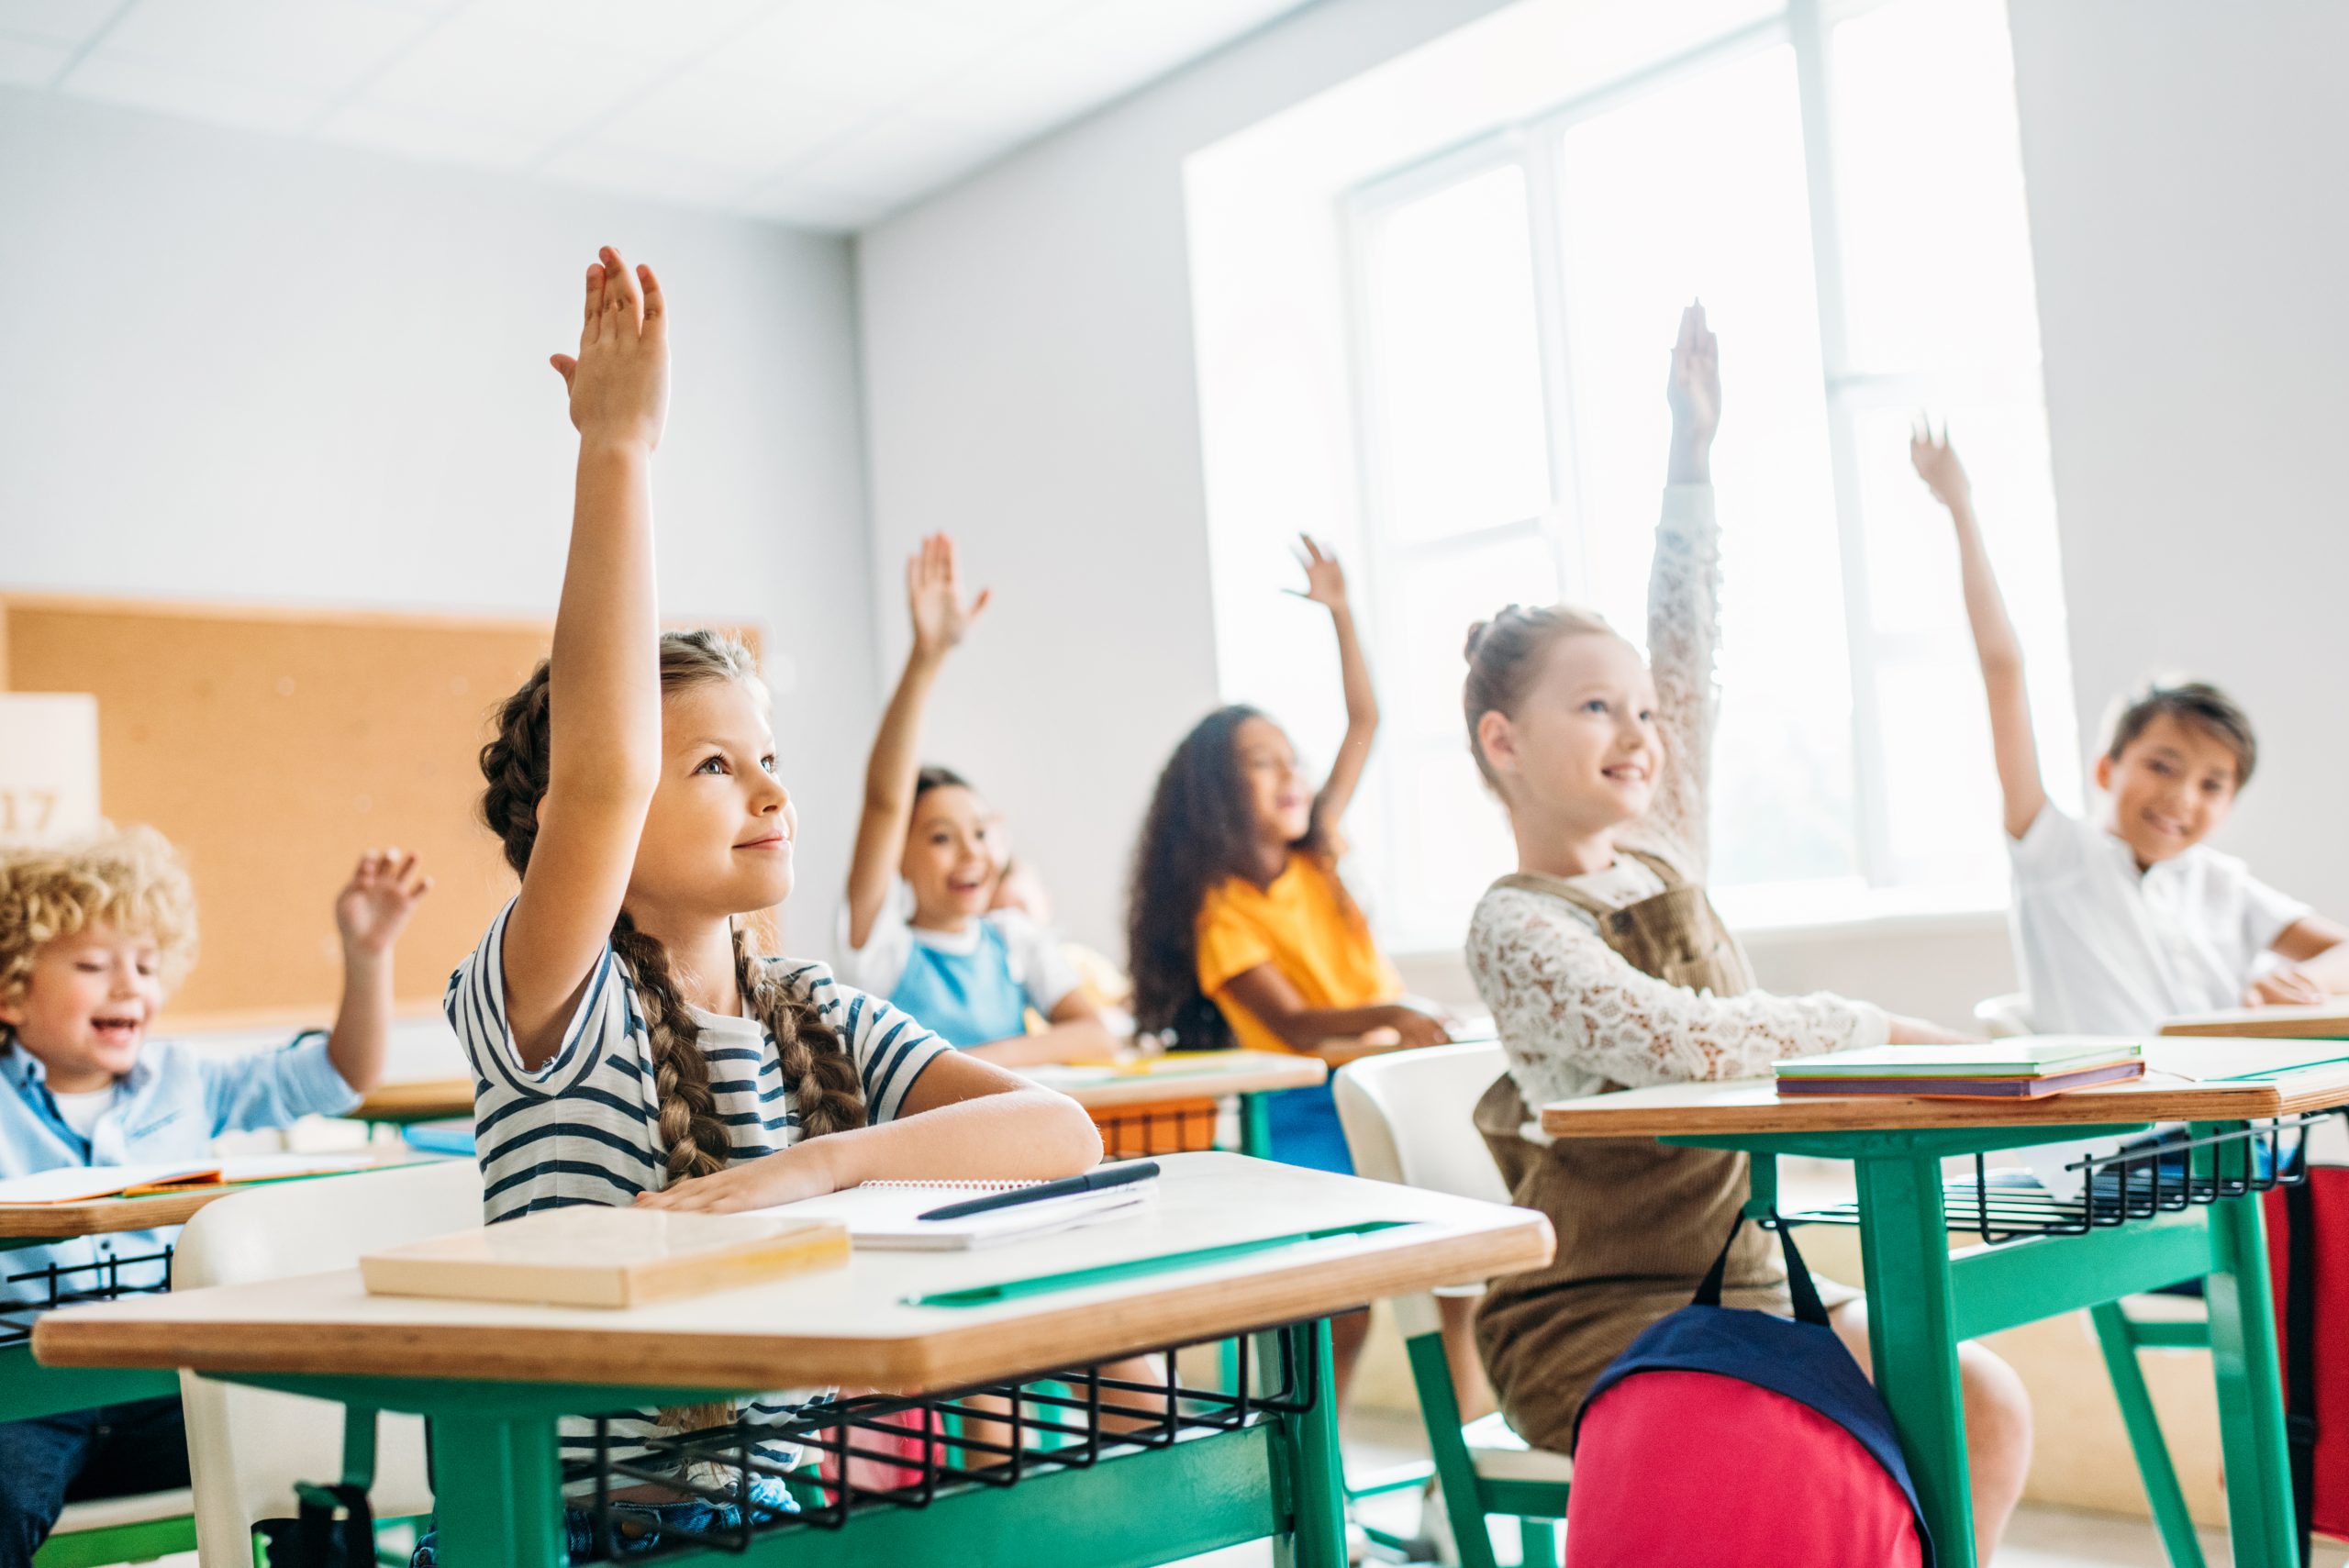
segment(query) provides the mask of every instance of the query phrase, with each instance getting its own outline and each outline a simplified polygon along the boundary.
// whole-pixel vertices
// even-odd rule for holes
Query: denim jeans
[[[717,1504],[696,1498],[666,1503],[615,1501],[611,1506],[616,1519],[615,1544],[618,1554],[624,1557],[646,1551],[660,1543],[663,1530],[681,1529],[707,1533],[734,1529],[741,1524],[740,1510],[731,1503]],[[752,1525],[769,1524],[798,1509],[782,1482],[767,1476],[752,1476],[751,1491]],[[586,1510],[572,1507],[565,1512],[566,1550],[573,1562],[587,1560],[596,1549],[594,1516]],[[437,1529],[420,1537],[411,1560],[411,1568],[437,1568]]]
[[[190,1483],[185,1436],[179,1396],[172,1396],[0,1424],[0,1568],[27,1568],[67,1502],[184,1487]]]

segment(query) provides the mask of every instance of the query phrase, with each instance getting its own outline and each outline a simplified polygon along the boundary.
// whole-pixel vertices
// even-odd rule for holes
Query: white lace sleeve
[[[1469,966],[1496,1025],[1521,1092],[1530,1105],[1594,1093],[1604,1081],[1630,1086],[1766,1075],[1774,1060],[1883,1045],[1887,1021],[1880,1007],[1823,993],[1791,998],[1758,991],[1723,998],[1645,975],[1608,947],[1594,927],[1561,901],[1515,888],[1488,892],[1475,914],[1466,948]]]
[[[1690,880],[1704,881],[1709,862],[1709,795],[1710,749],[1718,706],[1715,663],[1719,626],[1720,552],[1713,492],[1709,484],[1678,484],[1666,487],[1654,544],[1648,596],[1648,656],[1659,699],[1658,714],[1668,757],[1644,826],[1651,834],[1672,843]]]

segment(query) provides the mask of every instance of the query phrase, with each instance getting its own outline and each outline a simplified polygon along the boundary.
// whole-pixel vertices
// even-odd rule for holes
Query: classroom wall
[[[802,896],[785,908],[792,950],[828,952],[874,695],[851,261],[846,242],[758,223],[0,89],[0,221],[12,305],[0,333],[0,587],[205,600],[552,615],[562,572],[575,442],[547,353],[576,345],[579,279],[599,241],[658,266],[674,304],[676,383],[656,478],[663,611],[761,625],[776,695],[785,775],[800,803]],[[458,953],[416,955],[444,973]]]
[[[1218,699],[1181,163],[1188,154],[1497,7],[1489,0],[1327,0],[1263,30],[861,235],[857,248],[881,661],[887,680],[907,648],[900,563],[921,534],[952,529],[997,601],[944,680],[925,752],[965,767],[1009,816],[1017,847],[1041,862],[1073,935],[1119,951],[1126,861],[1157,769],[1179,735]],[[2001,920],[1978,914],[1932,923],[1754,934],[1762,982],[1784,989],[1839,988],[1957,1024],[1976,998],[2015,988]],[[1454,951],[1405,963],[1406,980],[1439,996],[1464,996],[1467,981]]]
[[[1488,10],[1495,0],[1336,0],[1273,25],[861,235],[856,245],[883,679],[891,679],[907,647],[901,563],[921,535],[952,529],[996,603],[943,678],[924,754],[962,766],[1008,817],[1016,849],[1039,862],[1072,935],[1122,952],[1122,895],[1133,839],[1158,769],[1180,735],[1218,701],[1181,168],[1188,153]]]
[[[2243,701],[2262,732],[2262,772],[2218,840],[2271,880],[2341,917],[2349,915],[2349,833],[2342,832],[2341,780],[2349,776],[2349,730],[2340,723],[2341,587],[2349,562],[2336,458],[2349,420],[2349,384],[2338,362],[2349,323],[2340,258],[2349,248],[2349,215],[2332,196],[2349,176],[2349,102],[2340,93],[2338,62],[2349,53],[2349,10],[2327,0],[2272,0],[2221,6],[2192,0],[2034,0],[2010,6],[2079,716],[2093,732],[2113,694],[2162,664],[2215,678]]]

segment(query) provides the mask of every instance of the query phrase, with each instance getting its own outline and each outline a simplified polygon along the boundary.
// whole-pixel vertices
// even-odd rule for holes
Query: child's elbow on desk
[[[1080,1175],[1100,1162],[1104,1148],[1101,1131],[1083,1106],[1068,1096],[1051,1089],[1019,1090],[1019,1097],[1033,1103],[1021,1108],[1021,1131],[1031,1136],[1040,1162],[1050,1162],[1055,1174]]]

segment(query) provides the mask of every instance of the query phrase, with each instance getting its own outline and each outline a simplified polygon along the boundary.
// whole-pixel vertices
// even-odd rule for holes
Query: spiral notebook
[[[1039,1184],[1011,1181],[939,1181],[931,1182],[873,1182],[826,1195],[752,1212],[781,1218],[835,1220],[847,1226],[854,1248],[890,1251],[961,1251],[1008,1242],[1104,1221],[1137,1212],[1150,1199],[1154,1183],[1138,1183],[1045,1199],[948,1220],[921,1220],[919,1215],[976,1195],[1010,1191]]]

